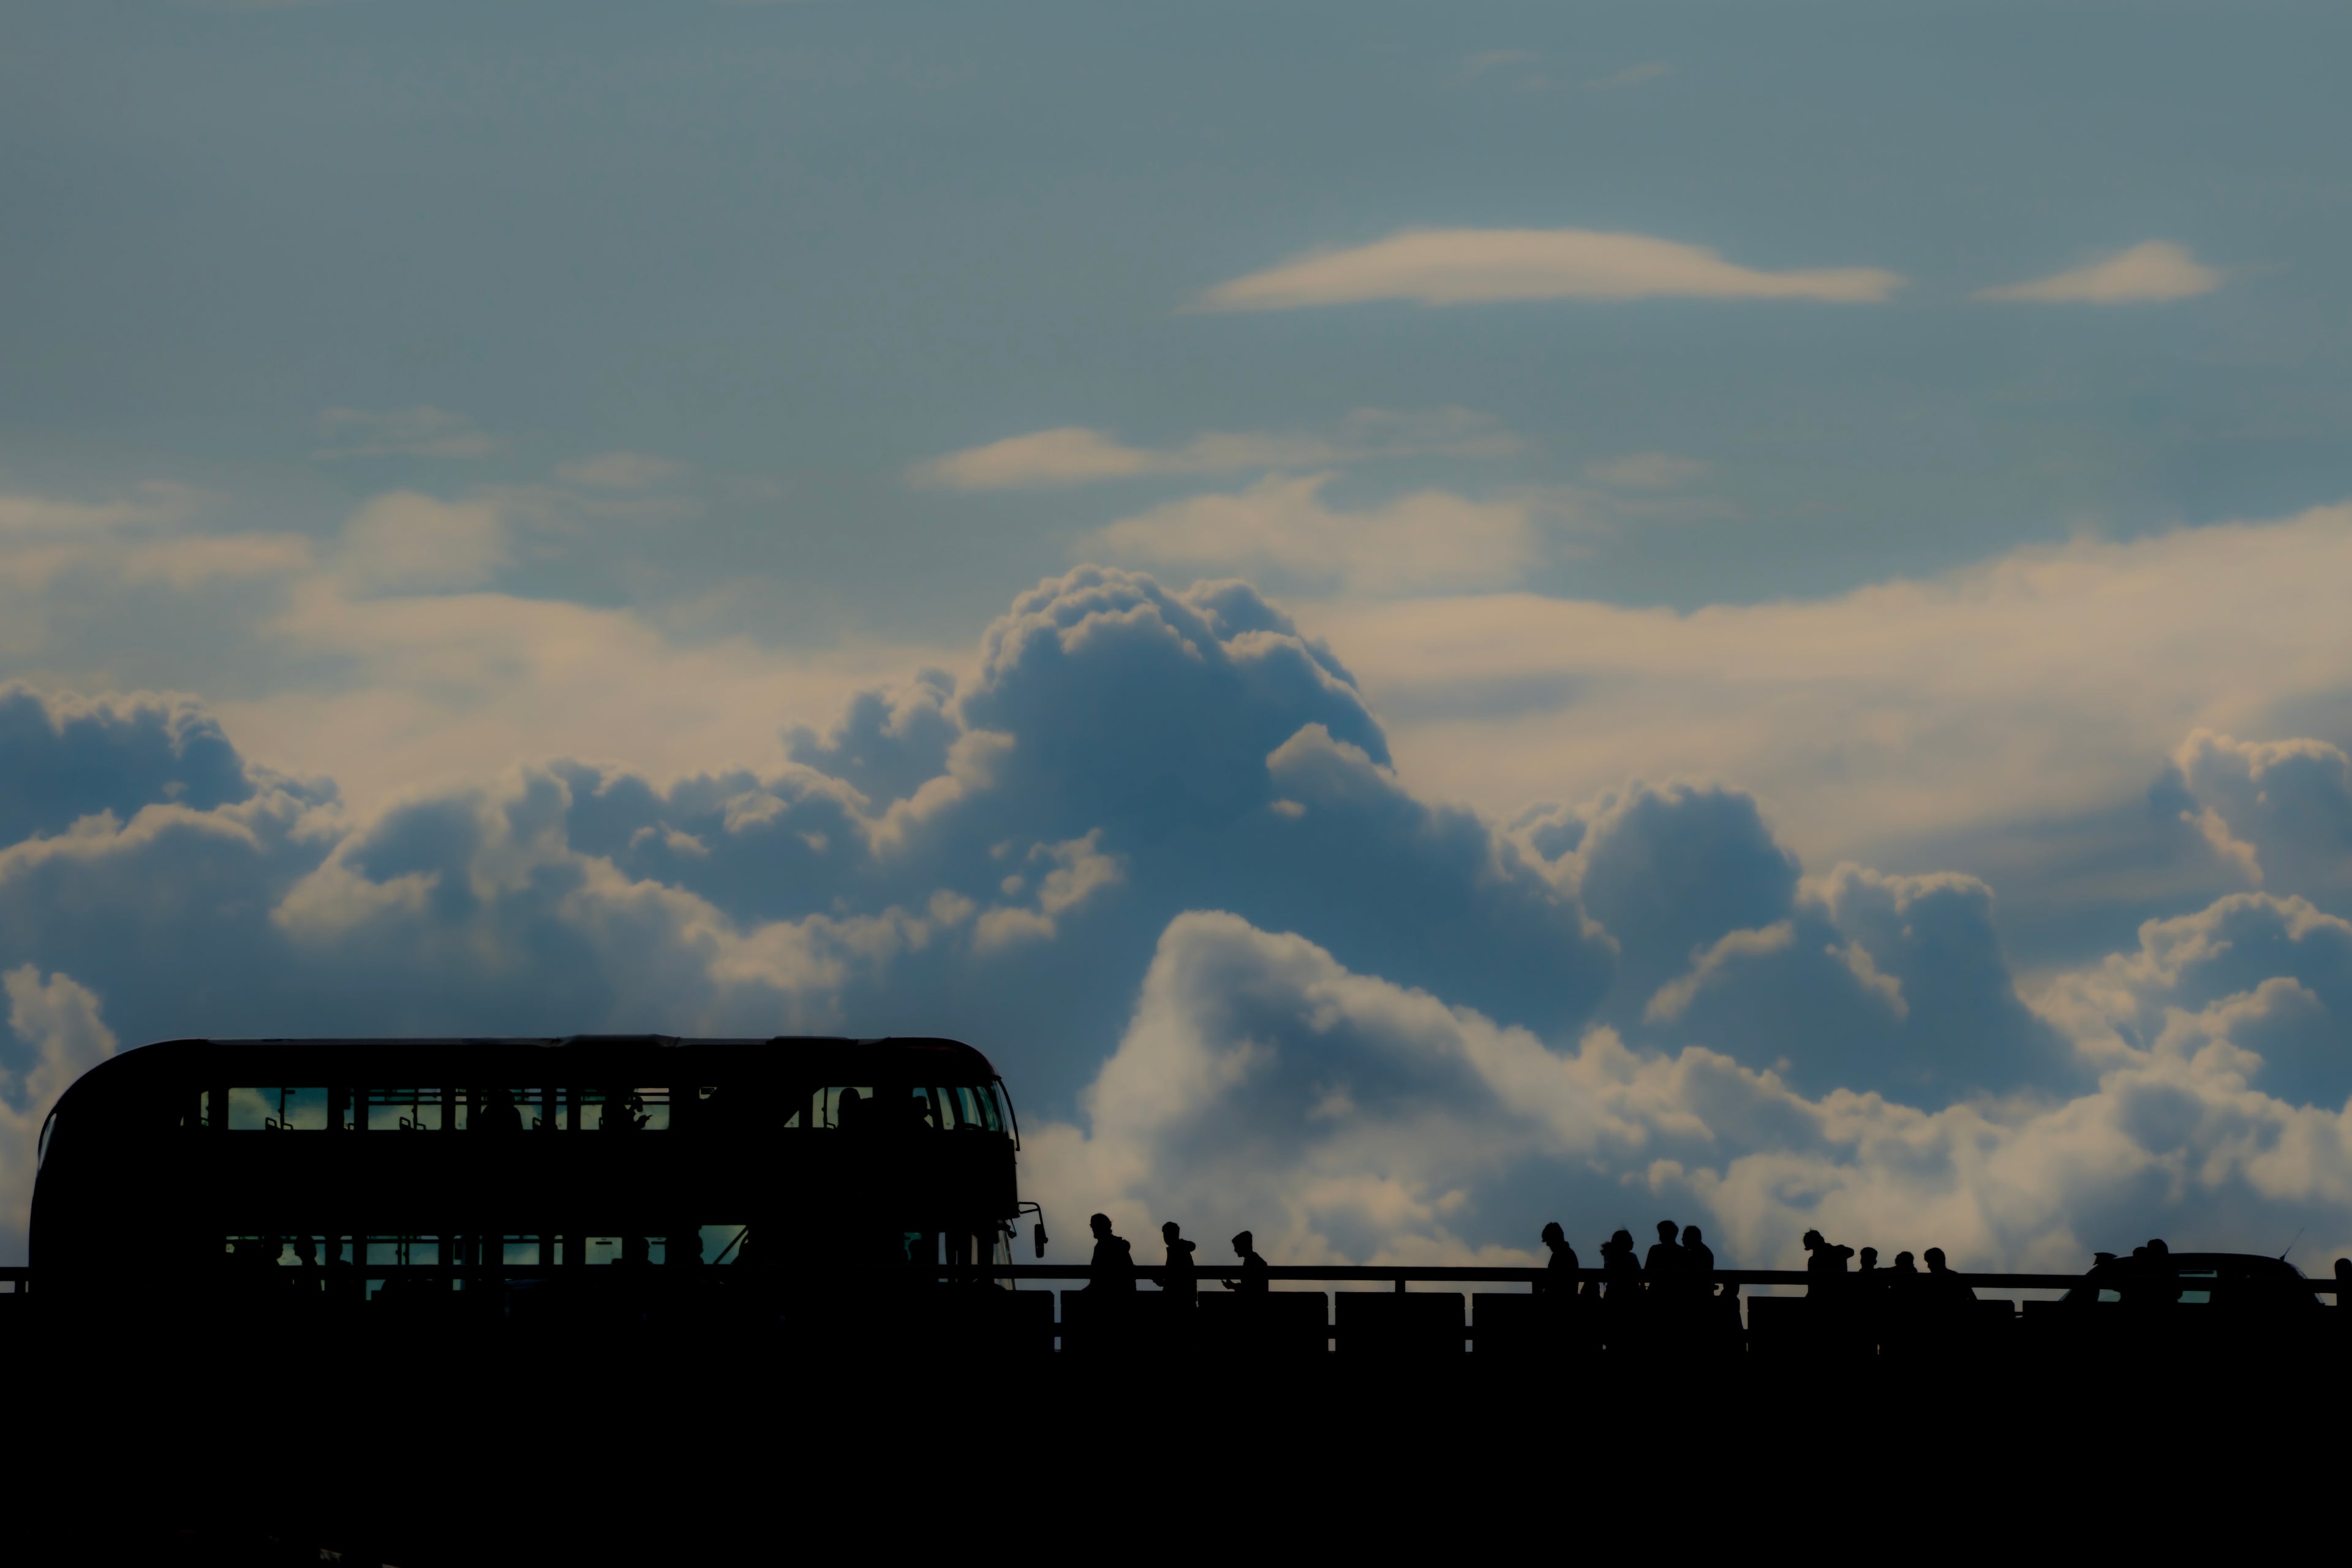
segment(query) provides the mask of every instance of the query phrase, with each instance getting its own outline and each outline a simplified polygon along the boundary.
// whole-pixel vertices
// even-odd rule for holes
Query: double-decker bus
[[[1015,1126],[1000,1076],[978,1049],[942,1038],[680,1039],[664,1037],[577,1037],[558,1039],[174,1040],[125,1052],[89,1070],[63,1095],[40,1137],[29,1256],[43,1297],[77,1318],[163,1315],[167,1300],[268,1302],[271,1317],[367,1309],[380,1321],[402,1309],[447,1317],[476,1308],[621,1300],[688,1313],[712,1302],[773,1304],[800,1281],[898,1284],[940,1276],[936,1265],[1007,1262],[1017,1214]]]

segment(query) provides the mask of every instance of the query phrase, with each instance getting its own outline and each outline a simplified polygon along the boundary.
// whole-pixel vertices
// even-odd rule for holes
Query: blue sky
[[[1122,1224],[1250,1222],[1299,1256],[1457,1256],[1635,1223],[1667,1204],[1767,1262],[1822,1216],[1879,1244],[2051,1264],[2160,1223],[2219,1233],[2288,1216],[2352,1244],[2338,944],[2352,913],[2352,120],[2338,81],[2352,20],[2329,5],[508,5],[28,4],[0,61],[0,962],[12,1007],[0,1100],[22,1121],[72,1062],[156,1035],[241,1031],[919,1028],[974,1037],[1047,1121],[1032,1176],[1062,1206],[1130,1204]],[[1246,1159],[1214,1129],[1262,1116]]]

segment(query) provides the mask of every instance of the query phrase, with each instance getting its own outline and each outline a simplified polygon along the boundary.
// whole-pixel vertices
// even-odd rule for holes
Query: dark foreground
[[[265,1346],[120,1346],[108,1365],[86,1351],[51,1360],[11,1400],[10,1559],[52,1562],[465,1563],[783,1562],[805,1556],[952,1557],[1023,1549],[1088,1558],[1188,1550],[1247,1560],[1276,1550],[1568,1555],[1601,1548],[1664,1560],[1768,1547],[1846,1556],[1895,1549],[2007,1559],[2075,1541],[2182,1546],[2227,1523],[2238,1554],[2263,1555],[2333,1502],[2344,1473],[2342,1360],[2274,1349],[1990,1360],[1655,1358],[1243,1361],[1186,1356],[1009,1358],[909,1343],[754,1349],[683,1333],[468,1356],[326,1345],[273,1361]]]

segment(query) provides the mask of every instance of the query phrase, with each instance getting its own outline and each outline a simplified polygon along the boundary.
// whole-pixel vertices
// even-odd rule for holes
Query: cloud
[[[1773,272],[1729,263],[1715,250],[1646,236],[1572,229],[1532,230],[1412,229],[1360,247],[1311,253],[1272,268],[1221,284],[1203,296],[1200,304],[1210,310],[1267,310],[1395,299],[1438,305],[1558,299],[1620,301],[1648,298],[1795,299],[1840,302],[1883,302],[1904,280],[1883,269],[1858,268]]]
[[[496,449],[497,444],[467,416],[427,405],[404,409],[375,412],[339,407],[323,410],[318,422],[328,443],[314,454],[322,461],[402,456],[459,459],[481,458]]]
[[[77,1077],[115,1052],[117,1041],[103,1021],[98,997],[63,973],[44,976],[34,965],[21,965],[0,974],[0,988],[7,998],[9,1028],[17,1048],[0,1051],[0,1250],[20,1258],[24,1254],[39,1133],[55,1101]]]
[[[1617,489],[1642,490],[1677,489],[1703,479],[1711,471],[1711,465],[1697,458],[1661,452],[1636,452],[1586,466],[1585,476],[1593,482]]]
[[[244,761],[205,710],[182,699],[0,700],[0,770],[33,783],[0,850],[0,972],[30,998],[15,1037],[79,1060],[106,1035],[404,1032],[938,1030],[943,1016],[996,1054],[1041,1130],[1024,1182],[1052,1205],[1194,1226],[1250,1223],[1291,1258],[1516,1257],[1551,1216],[1584,1237],[1657,1211],[1706,1220],[1727,1258],[1777,1261],[1808,1223],[1883,1246],[1941,1244],[1968,1261],[2072,1267],[2119,1232],[2224,1243],[2247,1226],[2345,1237],[2344,1106],[2352,1078],[2336,1022],[2352,1005],[2352,923],[2313,901],[2242,892],[2149,922],[2133,947],[2018,987],[1980,879],[1843,865],[1808,875],[1758,798],[1727,783],[1635,784],[1508,830],[1407,786],[1348,666],[1251,588],[1224,581],[1175,592],[1144,575],[1087,566],[1022,594],[984,637],[968,679],[927,672],[872,692],[770,763],[664,779],[576,760],[493,772],[363,806]],[[2180,752],[2219,811],[2242,771],[2276,784],[2321,750],[2279,742],[2257,754],[2210,736]]]
[[[559,464],[553,474],[562,482],[595,489],[632,491],[654,488],[684,473],[684,465],[656,456],[627,451],[609,451]]]
[[[2181,817],[2196,826],[2226,857],[2243,867],[2253,886],[2319,896],[2352,889],[2352,760],[2335,745],[2313,740],[2247,743],[2201,729],[2190,736],[2174,755],[2171,779],[2191,798]]]
[[[1257,469],[1318,468],[1374,458],[1432,455],[1487,458],[1515,451],[1517,442],[1485,416],[1458,407],[1414,415],[1360,409],[1350,415],[1336,435],[1209,432],[1172,449],[1130,447],[1100,431],[1076,426],[1036,432],[952,453],[915,466],[909,476],[919,485],[966,490],[1042,489],[1147,477],[1219,474]]]
[[[1334,509],[1322,497],[1336,474],[1323,473],[1297,477],[1271,476],[1237,493],[1189,497],[1114,522],[1078,542],[1076,553],[1189,570],[1262,574],[1311,592],[1342,591],[1370,595],[1491,586],[1512,582],[1538,560],[1540,542],[1531,504],[1523,500],[1475,502],[1442,490],[1421,490],[1357,512]]]
[[[1830,598],[1708,607],[1686,614],[1517,594],[1302,604],[1301,622],[1349,656],[1412,787],[1513,815],[1531,802],[1590,800],[1622,784],[1631,758],[1647,776],[1736,779],[1769,804],[1775,826],[1810,864],[1871,858],[1892,846],[2082,815],[2143,800],[2151,767],[2193,730],[2263,735],[2352,697],[2352,624],[2341,614],[2341,584],[2352,579],[2352,507],[2334,505],[2284,520],[2177,530],[2136,540],[2029,547],[1933,578],[1891,581]],[[2014,838],[2024,866],[2049,850]]]
[[[2172,300],[2198,296],[2218,289],[2227,279],[2224,271],[2197,262],[2186,248],[2172,242],[2150,240],[2086,265],[2038,279],[1979,289],[1971,297],[1982,300],[2040,303],[2127,304]]]
[[[1942,1246],[1960,1267],[2081,1268],[2090,1249],[2157,1231],[2185,1246],[2246,1248],[2245,1226],[2310,1224],[2313,1257],[2352,1245],[2352,1152],[2341,1105],[2299,1106],[2248,1087],[2238,1035],[2255,1030],[2294,993],[2280,985],[2196,1014],[2077,1096],[1960,1102],[1933,1112],[1840,1089],[1811,1097],[1701,1047],[1640,1050],[1601,1027],[1565,1047],[1339,963],[1310,942],[1205,911],[1172,921],[1161,940],[1124,1037],[1081,1099],[1083,1121],[1048,1124],[1033,1136],[1026,1180],[1053,1213],[1104,1209],[1132,1237],[1171,1217],[1205,1239],[1252,1227],[1264,1252],[1298,1261],[1496,1261],[1528,1258],[1541,1224],[1557,1217],[1587,1253],[1614,1227],[1641,1228],[1657,1215],[1706,1222],[1718,1256],[1762,1266],[1796,1266],[1801,1231],[1813,1227],[1887,1250]]]
[[[104,501],[79,501],[29,493],[0,493],[0,542],[17,544],[46,541],[87,542],[132,533],[163,531],[189,520],[203,499],[200,492],[183,485],[152,482],[137,486],[129,495]]]
[[[1649,61],[1628,67],[1608,76],[1589,80],[1582,85],[1589,90],[1610,90],[1636,86],[1671,75],[1675,68],[1671,63],[1664,61]]]
[[[476,587],[487,583],[509,559],[506,529],[497,506],[487,500],[446,502],[413,491],[394,491],[375,497],[361,507],[344,525],[341,541],[343,577],[360,594],[433,593]]]
[[[1537,53],[1522,48],[1504,48],[1477,52],[1465,57],[1461,64],[1459,79],[1467,81],[1495,68],[1516,64],[1531,64],[1540,58]]]

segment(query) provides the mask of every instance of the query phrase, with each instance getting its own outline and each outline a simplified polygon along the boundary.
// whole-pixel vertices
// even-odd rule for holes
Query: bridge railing
[[[1390,1285],[1400,1292],[1415,1283],[1433,1285],[1529,1285],[1558,1280],[1552,1270],[1538,1267],[1473,1267],[1360,1265],[1269,1265],[1265,1275],[1274,1282]],[[1074,1263],[938,1265],[916,1272],[950,1280],[1039,1281],[1090,1281],[1091,1266]],[[472,1279],[491,1275],[507,1281],[576,1277],[573,1270],[556,1266],[515,1266],[488,1270],[421,1264],[368,1266],[353,1271],[369,1281],[440,1276],[455,1272]],[[1948,1277],[1953,1282],[1979,1291],[2066,1291],[2086,1283],[2084,1274],[1953,1272]],[[1803,1270],[1730,1268],[1714,1270],[1706,1278],[1714,1284],[1806,1289],[1818,1281]],[[2226,1285],[2302,1289],[2322,1297],[2336,1296],[2339,1283],[2329,1276],[2294,1281],[2226,1281]],[[25,1266],[0,1267],[0,1294],[28,1292],[34,1270]],[[1238,1274],[1238,1268],[1196,1265],[1196,1278],[1207,1285]],[[1139,1265],[1134,1271],[1139,1280],[1157,1285],[1166,1272],[1162,1266]],[[1579,1286],[1605,1279],[1601,1269],[1576,1270]],[[1874,1278],[1850,1272],[1834,1278],[1847,1286]],[[2208,1282],[2193,1278],[2177,1281],[2186,1289],[2206,1289]],[[1875,1282],[1885,1283],[1892,1271],[1876,1270]],[[608,1266],[590,1266],[588,1273],[604,1274]]]

